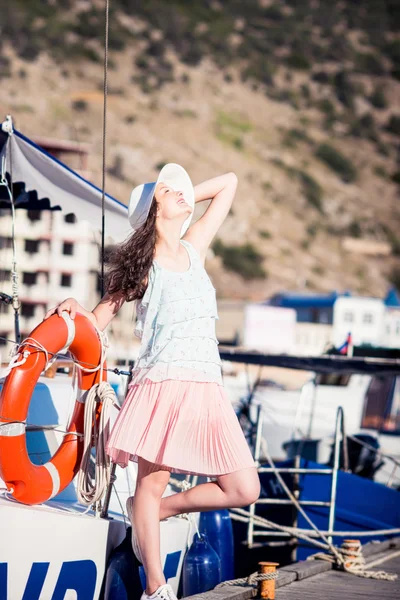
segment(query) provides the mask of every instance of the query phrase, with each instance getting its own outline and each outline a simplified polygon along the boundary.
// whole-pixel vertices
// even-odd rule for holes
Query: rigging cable
[[[105,190],[106,168],[106,148],[107,126],[107,108],[108,86],[108,49],[109,27],[109,0],[106,0],[105,5],[105,28],[104,65],[103,98],[103,126],[102,149],[102,221],[101,244],[101,295],[103,298],[104,292],[104,275],[105,253]]]

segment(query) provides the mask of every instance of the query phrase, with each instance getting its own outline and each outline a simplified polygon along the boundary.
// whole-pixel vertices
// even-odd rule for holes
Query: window
[[[7,314],[10,312],[11,306],[11,305],[1,302],[0,305],[0,314]]]
[[[7,344],[7,340],[4,338],[7,338],[7,333],[5,332],[1,332],[0,335],[0,346],[6,346]]]
[[[332,322],[332,311],[331,311],[327,309],[321,309],[319,312],[319,317],[318,322],[324,324],[331,324]]]
[[[373,376],[370,383],[366,394],[365,403],[364,414],[361,425],[362,428],[367,428],[381,430],[386,428],[386,422],[390,407],[391,402],[393,395],[396,377],[392,376]]]
[[[25,240],[25,252],[32,254],[40,252],[39,251],[39,241],[37,240]]]
[[[302,307],[297,309],[297,321],[300,322],[312,322],[312,313],[311,309]]]
[[[64,287],[71,287],[72,283],[72,275],[70,274],[62,273],[61,276],[60,281],[60,285]]]
[[[77,221],[76,215],[73,213],[69,213],[64,216],[64,221],[67,223],[76,223]]]
[[[317,385],[341,386],[347,386],[350,380],[351,374],[326,373],[321,374],[317,375]]]
[[[31,221],[37,221],[41,220],[41,211],[37,210],[28,210],[27,213],[28,219]]]
[[[66,255],[73,255],[73,251],[74,247],[73,243],[69,242],[63,242],[63,254]]]
[[[373,314],[371,313],[364,313],[363,318],[363,323],[366,324],[373,324]]]
[[[396,383],[392,399],[390,411],[387,416],[385,423],[385,430],[390,431],[396,431],[400,430],[400,378],[398,375],[396,378]]]
[[[2,282],[10,280],[11,276],[11,271],[9,270],[0,269],[0,281]]]
[[[353,321],[353,313],[349,311],[348,311],[344,313],[344,321],[348,323],[352,323]]]
[[[0,249],[12,248],[12,238],[10,237],[4,237],[0,236]]]
[[[22,302],[21,307],[21,316],[29,318],[34,316],[35,309],[35,305],[34,304],[26,303]]]
[[[35,273],[24,272],[23,275],[23,284],[30,286],[31,285],[35,285],[37,281],[37,274]]]

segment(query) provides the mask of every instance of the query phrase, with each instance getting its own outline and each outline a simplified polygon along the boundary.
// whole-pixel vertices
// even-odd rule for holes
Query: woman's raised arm
[[[189,229],[185,237],[196,248],[203,260],[205,260],[208,248],[219,229],[229,213],[236,191],[238,183],[238,179],[234,172],[230,172],[207,180],[195,186],[195,202],[199,202],[212,198],[211,202],[204,213]]]

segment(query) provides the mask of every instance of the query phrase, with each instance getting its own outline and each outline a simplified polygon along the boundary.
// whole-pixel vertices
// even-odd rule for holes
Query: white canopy
[[[88,221],[97,229],[101,230],[101,205],[102,191],[16,130],[8,137],[0,152],[2,165],[10,174],[11,166],[10,161],[12,156],[12,170],[13,182],[21,181],[25,183],[27,191],[36,190],[39,196],[49,198],[51,206],[59,205],[65,213],[74,213],[78,219]],[[132,230],[129,225],[127,206],[106,193],[105,198],[105,237],[111,236],[114,242],[118,243],[124,240]]]

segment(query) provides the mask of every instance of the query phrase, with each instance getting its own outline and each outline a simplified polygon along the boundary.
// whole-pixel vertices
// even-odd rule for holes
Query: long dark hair
[[[146,222],[135,231],[125,240],[121,243],[114,246],[109,253],[107,260],[107,271],[105,275],[105,287],[109,295],[116,294],[120,294],[127,302],[142,298],[146,290],[148,282],[148,273],[152,264],[157,236],[156,228],[157,202],[154,196],[151,205]]]

